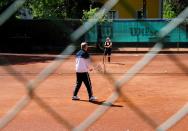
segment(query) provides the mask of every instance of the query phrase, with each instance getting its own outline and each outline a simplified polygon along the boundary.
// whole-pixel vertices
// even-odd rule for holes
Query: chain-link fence
[[[126,101],[126,103],[131,109],[154,129],[158,130],[167,130],[177,123],[180,120],[187,115],[188,111],[188,105],[183,106],[179,111],[166,120],[166,121],[159,125],[148,115],[133,103],[129,98],[121,89],[127,82],[133,78],[149,63],[154,59],[163,48],[163,38],[166,36],[174,29],[185,20],[188,15],[188,8],[187,8],[179,14],[177,18],[173,19],[163,28],[159,32],[157,38],[158,38],[156,44],[152,47],[150,51],[143,56],[143,58],[130,68],[126,73],[122,75],[121,79],[115,80],[110,73],[106,72],[105,73],[101,70],[98,72],[112,84],[115,90],[107,99],[104,103],[99,106],[98,108],[76,127],[69,121],[64,118],[55,110],[47,103],[40,98],[34,91],[41,86],[39,85],[44,82],[50,75],[52,73],[65,61],[65,59],[69,58],[76,49],[75,41],[76,41],[96,24],[100,18],[104,15],[115,6],[118,2],[122,4],[129,13],[133,15],[134,10],[129,4],[128,2],[124,1],[112,0],[108,0],[103,6],[96,14],[94,17],[99,19],[93,19],[89,20],[73,32],[70,36],[72,43],[66,47],[66,49],[62,51],[59,55],[58,54],[52,63],[51,63],[39,73],[35,79],[31,81],[17,71],[6,58],[2,56],[0,60],[1,65],[7,65],[2,68],[10,74],[20,74],[18,75],[13,75],[15,79],[24,85],[27,90],[27,94],[20,99],[13,108],[10,109],[5,115],[1,117],[0,122],[0,129],[2,129],[16,117],[18,113],[22,111],[33,99],[36,103],[53,117],[54,117],[56,121],[65,126],[71,130],[84,130],[88,128],[100,118],[111,106],[120,96]],[[2,25],[9,19],[11,15],[15,12],[24,4],[25,0],[16,0],[13,4],[8,7],[0,16],[0,25]],[[186,68],[182,68],[186,65],[179,64],[179,63],[175,56],[171,58],[182,70],[186,72]],[[95,64],[95,60],[91,61]]]

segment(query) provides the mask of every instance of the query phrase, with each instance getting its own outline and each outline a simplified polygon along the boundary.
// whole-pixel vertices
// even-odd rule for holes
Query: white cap
[[[81,49],[85,48],[86,44],[87,45],[89,44],[86,42],[82,42],[81,45]]]

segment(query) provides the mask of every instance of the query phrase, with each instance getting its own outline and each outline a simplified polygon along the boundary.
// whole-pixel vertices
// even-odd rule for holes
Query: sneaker
[[[79,100],[81,99],[77,96],[73,96],[72,99],[73,100]]]
[[[89,101],[92,102],[97,100],[97,98],[93,96],[89,98]]]

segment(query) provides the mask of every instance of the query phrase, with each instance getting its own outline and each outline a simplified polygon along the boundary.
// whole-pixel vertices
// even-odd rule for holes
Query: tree
[[[164,9],[163,13],[164,11],[163,16],[165,18],[173,18],[177,16],[178,16],[179,12],[180,14],[182,10],[183,11],[188,5],[188,1],[186,0],[164,0]]]
[[[164,18],[174,18],[176,15],[174,11],[171,9],[173,8],[171,2],[171,0],[165,0],[164,3],[163,17]]]
[[[54,17],[61,18],[65,18],[67,14],[66,15],[65,0],[28,0],[24,5],[25,8],[27,8],[31,9],[33,17],[36,18],[45,18]]]
[[[83,11],[83,10],[87,10],[89,9],[92,2],[91,0],[65,0],[67,1],[66,6],[67,18],[80,19],[81,19],[83,14],[82,15]]]
[[[0,13],[1,13],[8,7],[12,4],[14,0],[1,0],[0,3]]]
[[[102,24],[109,23],[113,22],[112,21],[111,19],[108,19],[108,15],[106,14],[103,16],[99,19],[98,19],[97,26],[97,41],[96,46],[98,49],[102,49],[104,47],[101,47],[102,43]],[[98,14],[99,16],[96,15],[96,14],[99,10],[99,8],[93,8],[93,9],[90,7],[89,11],[85,11],[85,10],[83,11],[82,22],[84,22],[88,20],[88,19],[92,20],[92,19],[96,20],[95,19],[99,18],[100,15],[101,16],[101,14]]]
[[[188,1],[186,0],[172,0],[172,4],[171,2],[173,8],[172,9],[175,13],[177,16],[180,12],[181,14],[181,10],[182,12],[188,5]]]
[[[82,15],[82,10],[87,9],[89,9],[89,5],[91,4],[91,0],[28,0],[25,4],[24,6],[31,9],[33,13],[33,17],[36,18],[47,18],[51,17],[60,18],[67,18],[80,19]]]
[[[43,18],[50,18],[48,17],[58,18],[63,19],[61,18],[66,18],[81,19],[83,10],[88,10],[93,3],[95,3],[94,0],[26,0],[26,1],[22,8],[26,9],[30,9],[34,18],[38,19]],[[15,1],[16,0],[0,0],[0,10],[1,12],[5,10],[11,3]],[[19,15],[18,13],[17,15]]]

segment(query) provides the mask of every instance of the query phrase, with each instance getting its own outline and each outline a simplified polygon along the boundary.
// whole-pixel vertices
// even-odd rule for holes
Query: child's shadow
[[[122,105],[118,105],[110,103],[108,103],[104,101],[93,101],[91,102],[91,100],[90,103],[91,103],[99,105],[105,106],[118,107],[124,107]],[[78,101],[88,102],[89,102],[90,101],[87,100],[80,100]]]
[[[112,62],[109,64],[113,64],[122,65],[126,65],[123,63],[116,62]]]

